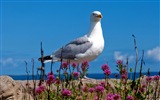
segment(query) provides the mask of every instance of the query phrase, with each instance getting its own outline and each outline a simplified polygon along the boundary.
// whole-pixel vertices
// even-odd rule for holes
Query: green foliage
[[[131,67],[130,69],[130,73],[134,72],[133,71]]]

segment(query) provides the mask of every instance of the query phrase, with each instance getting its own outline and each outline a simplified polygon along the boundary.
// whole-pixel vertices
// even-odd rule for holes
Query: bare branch
[[[136,59],[134,71],[134,76],[133,80],[135,81],[136,67],[137,69],[138,61],[138,51],[136,43],[136,38],[133,33],[132,37],[134,38],[134,46],[136,54]]]

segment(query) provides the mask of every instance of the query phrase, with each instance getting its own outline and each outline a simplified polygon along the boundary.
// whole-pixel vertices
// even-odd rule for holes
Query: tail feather
[[[55,57],[53,57],[50,55],[48,56],[43,57],[44,63],[51,62],[53,61],[54,62],[60,61]],[[37,59],[40,61],[42,60],[42,57]]]
[[[52,57],[50,55],[48,56],[43,57],[44,61],[48,60],[52,60]],[[42,60],[42,57],[37,59],[40,61]]]

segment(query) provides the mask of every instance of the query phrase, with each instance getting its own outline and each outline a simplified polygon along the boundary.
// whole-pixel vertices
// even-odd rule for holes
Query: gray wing
[[[92,43],[88,41],[88,38],[86,37],[81,37],[79,38],[78,38],[72,41],[66,45],[62,48],[57,51],[53,54],[55,57],[60,58],[62,57],[64,59],[75,59],[77,54],[84,53],[92,46]]]

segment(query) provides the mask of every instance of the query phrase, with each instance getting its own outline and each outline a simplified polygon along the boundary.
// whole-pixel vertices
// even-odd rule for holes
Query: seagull
[[[74,62],[79,64],[80,63],[84,61],[88,61],[89,62],[97,58],[102,52],[104,48],[104,41],[102,29],[101,24],[102,15],[101,12],[97,11],[93,11],[90,16],[90,26],[89,30],[87,34],[72,41],[67,44],[50,55],[43,58],[44,61],[45,62],[49,62],[53,61],[54,62],[61,61],[61,58],[64,61],[70,61],[70,63]],[[40,61],[42,58],[39,58]]]

